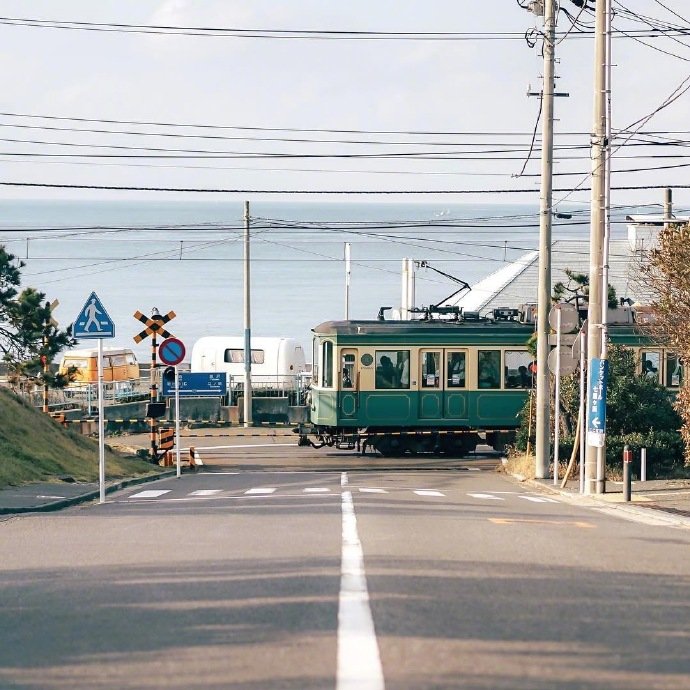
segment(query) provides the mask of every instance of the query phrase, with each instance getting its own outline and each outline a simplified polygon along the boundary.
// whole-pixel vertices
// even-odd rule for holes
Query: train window
[[[321,360],[322,368],[322,374],[321,385],[324,387],[329,388],[333,387],[333,343],[329,341],[324,341],[322,345],[322,356]]]
[[[498,350],[480,350],[478,353],[478,388],[500,389],[501,379],[500,373],[501,369],[501,352]]]
[[[656,351],[642,351],[641,355],[642,375],[646,378],[658,381],[660,380],[660,352]]]
[[[440,388],[440,352],[435,351],[433,352],[423,352],[420,354],[421,360],[421,382],[422,388]]]
[[[388,351],[376,351],[376,364],[375,387],[378,389],[390,388],[397,389],[406,389],[410,388],[409,367],[410,354],[409,350],[392,350]]]
[[[342,380],[341,387],[344,389],[351,389],[354,387],[355,373],[355,363],[356,357],[354,353],[343,353],[341,359],[341,372]]]
[[[533,359],[529,352],[523,351],[505,351],[505,388],[531,388],[534,384],[534,375],[529,371],[529,366]]]
[[[678,387],[681,385],[683,377],[682,364],[678,355],[671,353],[666,353],[665,370],[665,383],[666,387]]]
[[[447,352],[447,388],[464,388],[466,384],[466,352]]]

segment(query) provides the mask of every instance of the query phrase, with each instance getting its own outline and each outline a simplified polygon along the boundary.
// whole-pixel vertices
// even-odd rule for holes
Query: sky
[[[529,46],[523,35],[543,21],[512,0],[361,1],[299,0],[1,0],[0,9],[0,128],[0,181],[47,184],[227,190],[220,193],[117,191],[0,186],[0,198],[217,199],[330,199],[427,201],[444,197],[453,203],[538,203],[539,136],[525,166],[540,102],[526,93],[539,90],[542,71],[541,43]],[[593,38],[574,29],[557,44],[557,88],[570,96],[556,99],[556,174],[554,186],[557,203],[588,204],[589,136],[592,126]],[[613,48],[612,120],[615,131],[655,112],[690,76],[690,34],[662,35],[654,37],[616,35]],[[634,146],[635,136],[615,153],[614,169],[644,168],[640,172],[614,173],[613,186],[684,185],[690,180],[684,166],[651,172],[652,165],[683,166],[683,146]],[[659,21],[690,29],[690,10],[679,0],[614,0],[614,25],[629,34]],[[684,141],[689,140],[690,91],[654,115],[642,128]],[[241,30],[218,36],[104,30],[79,30],[36,26],[38,21]],[[612,203],[659,203],[663,190],[613,191]],[[293,38],[292,32],[379,32],[370,39],[318,38],[312,33]],[[373,197],[322,193],[396,191],[401,195]],[[561,38],[572,24],[563,10],[557,20]],[[574,17],[580,11],[568,0],[560,5]],[[690,192],[678,189],[673,198],[682,205]],[[32,19],[29,27],[7,19]],[[419,40],[431,32],[444,40]],[[630,13],[646,14],[647,19],[630,19]],[[679,155],[659,160],[649,155]],[[529,190],[516,195],[499,190]]]

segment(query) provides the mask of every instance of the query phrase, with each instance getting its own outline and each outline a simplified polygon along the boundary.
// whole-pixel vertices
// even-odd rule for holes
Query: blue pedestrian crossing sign
[[[111,338],[115,337],[115,325],[102,304],[95,292],[92,292],[78,316],[75,320],[73,326],[73,335],[76,339]]]

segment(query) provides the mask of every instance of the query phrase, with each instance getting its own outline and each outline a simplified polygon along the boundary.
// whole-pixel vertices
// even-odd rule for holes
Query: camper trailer
[[[252,388],[267,388],[290,389],[297,387],[300,375],[306,370],[304,351],[302,346],[296,339],[275,337],[251,337],[251,364]],[[191,371],[196,372],[226,372],[231,378],[230,384],[242,382],[245,371],[245,344],[243,336],[207,336],[199,339],[193,346],[191,357]]]

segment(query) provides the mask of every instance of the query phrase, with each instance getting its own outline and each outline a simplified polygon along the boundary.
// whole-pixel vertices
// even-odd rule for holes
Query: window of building
[[[410,361],[410,354],[409,350],[392,350],[388,351],[376,351],[375,359],[376,363],[375,386],[376,389],[408,389],[410,385],[409,371]]]
[[[658,381],[660,380],[660,352],[656,351],[642,351],[641,356],[642,376]]]
[[[665,383],[666,387],[678,387],[681,385],[683,378],[683,373],[682,364],[679,357],[674,353],[666,353]]]

